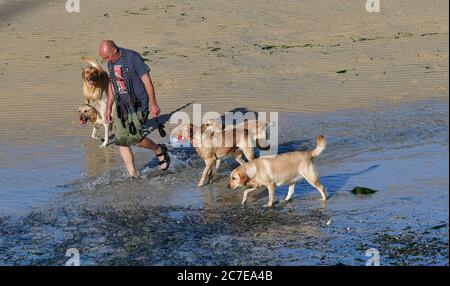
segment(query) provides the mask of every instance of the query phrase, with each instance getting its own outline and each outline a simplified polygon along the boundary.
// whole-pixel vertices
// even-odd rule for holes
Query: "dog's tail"
[[[313,158],[317,157],[318,156],[325,150],[327,142],[326,143],[326,139],[324,135],[318,135],[315,149],[309,151],[310,156]]]
[[[103,71],[102,67],[93,59],[86,56],[81,56],[81,60],[82,60],[86,62],[92,66],[96,68],[101,72]]]

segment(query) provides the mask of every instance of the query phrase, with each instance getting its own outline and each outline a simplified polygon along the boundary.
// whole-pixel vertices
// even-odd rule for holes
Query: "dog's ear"
[[[194,126],[195,125],[191,124],[190,123],[188,133],[190,137],[193,137],[194,135]]]
[[[88,115],[89,113],[89,118],[91,122],[96,122],[97,120],[97,118],[99,114],[97,110],[95,108],[91,107],[89,110]]]
[[[84,76],[85,70],[86,69],[82,68],[82,78],[84,81],[85,77]]]
[[[245,172],[241,171],[243,172],[239,172],[238,174],[241,186],[242,185],[246,185],[249,180],[249,179],[248,175]]]

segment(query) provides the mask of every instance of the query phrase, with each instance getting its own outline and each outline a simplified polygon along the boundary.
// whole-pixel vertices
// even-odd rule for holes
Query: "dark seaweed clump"
[[[354,194],[360,195],[364,195],[373,194],[377,192],[378,191],[369,188],[356,186],[351,192]]]

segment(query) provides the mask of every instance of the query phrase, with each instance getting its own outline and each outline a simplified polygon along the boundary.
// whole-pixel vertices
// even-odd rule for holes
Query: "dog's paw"
[[[271,208],[272,206],[273,205],[268,203],[262,206],[265,208]]]
[[[243,198],[242,203],[240,204],[244,205],[245,205],[245,204],[247,200],[247,198]]]
[[[99,148],[106,148],[107,146],[108,145],[104,143],[104,144],[99,145]]]

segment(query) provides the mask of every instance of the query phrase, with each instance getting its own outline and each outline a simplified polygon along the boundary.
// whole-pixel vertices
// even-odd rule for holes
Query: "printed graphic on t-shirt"
[[[127,93],[127,90],[124,79],[122,75],[122,65],[115,65],[114,67],[114,71],[117,83],[118,89],[119,89],[118,92],[121,93]]]

